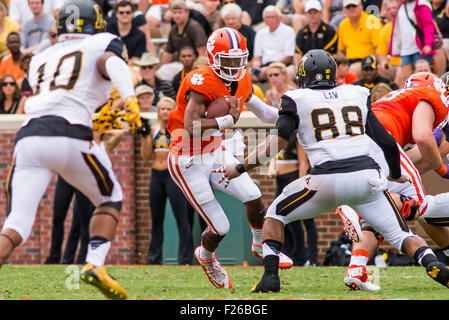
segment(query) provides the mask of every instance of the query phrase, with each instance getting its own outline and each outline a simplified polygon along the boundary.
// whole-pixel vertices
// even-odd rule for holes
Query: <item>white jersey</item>
[[[94,35],[86,35],[85,39],[67,40],[58,43],[32,58],[29,71],[29,82],[33,90],[33,95],[26,100],[25,107],[25,112],[33,118],[50,115],[64,118],[70,123],[92,127],[92,115],[96,108],[105,103],[109,97],[112,87],[111,81],[104,78],[97,68],[97,59],[105,52],[112,40],[119,38],[109,33],[101,33]]]
[[[308,153],[309,160],[312,167],[321,163],[365,155],[369,155],[369,149],[371,138],[364,134],[368,110],[367,101],[370,91],[362,86],[344,85],[329,89],[323,90],[301,89],[290,91],[285,94],[295,102],[299,119],[298,134],[298,139]]]

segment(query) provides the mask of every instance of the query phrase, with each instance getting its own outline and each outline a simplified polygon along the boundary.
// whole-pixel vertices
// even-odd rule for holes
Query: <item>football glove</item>
[[[130,96],[125,100],[124,107],[124,113],[122,116],[122,120],[123,120],[128,123],[130,134],[134,134],[138,128],[142,127],[142,123],[140,115],[139,107],[138,102],[136,96]]]
[[[99,112],[92,117],[93,123],[93,130],[95,131],[104,132],[113,129],[122,129],[123,127],[116,114],[110,110],[112,104],[112,100],[109,100],[100,110]]]
[[[151,127],[150,120],[146,118],[142,117],[141,118],[142,126],[137,128],[136,133],[145,138],[146,137],[151,133]]]

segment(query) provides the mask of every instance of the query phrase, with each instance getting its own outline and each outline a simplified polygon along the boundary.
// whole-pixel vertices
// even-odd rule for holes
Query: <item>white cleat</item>
[[[293,266],[293,262],[288,256],[281,252],[279,254],[279,268],[283,270],[291,268]],[[252,245],[252,254],[256,257],[262,259],[263,259],[262,247],[262,243],[258,244],[253,242]]]
[[[344,282],[346,286],[353,290],[372,291],[377,291],[381,289],[379,286],[371,282],[368,278],[368,274],[365,266],[350,266],[347,270],[345,275]]]
[[[361,241],[363,238],[360,221],[360,217],[356,211],[349,206],[343,205],[336,208],[335,211],[340,217],[344,226],[345,233],[352,241],[357,242]]]
[[[194,250],[194,255],[197,260],[202,267],[212,285],[218,288],[231,288],[232,284],[231,280],[227,273],[217,260],[214,252],[212,259],[208,260],[202,260],[200,257],[200,251],[201,247],[199,246]]]

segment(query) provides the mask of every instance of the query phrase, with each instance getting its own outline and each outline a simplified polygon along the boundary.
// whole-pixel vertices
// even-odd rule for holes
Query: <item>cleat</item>
[[[218,288],[231,288],[232,284],[231,280],[227,273],[216,258],[215,252],[211,260],[202,260],[200,257],[200,251],[201,247],[200,246],[195,249],[194,255],[196,259],[202,267],[212,285]]]
[[[115,300],[125,300],[128,296],[125,289],[114,279],[108,274],[104,266],[94,268],[92,264],[88,263],[83,267],[81,272],[80,279],[84,282],[88,284],[92,285],[98,288],[107,298]]]
[[[436,261],[429,264],[426,269],[427,274],[434,280],[447,287],[449,287],[449,270],[445,265],[445,264],[439,261]]]
[[[254,285],[252,289],[251,290],[252,293],[275,293],[280,291],[280,279],[278,275],[274,274],[270,275],[264,274],[260,282]]]
[[[360,217],[356,211],[350,207],[346,205],[342,205],[335,209],[335,213],[339,215],[341,219],[344,226],[344,230],[346,235],[348,236],[351,241],[357,242],[361,241],[363,238],[360,222]]]
[[[353,290],[372,291],[377,291],[381,289],[380,287],[372,283],[368,278],[368,274],[366,270],[365,266],[350,266],[347,270],[345,275],[344,282],[346,286]]]
[[[288,256],[281,252],[279,254],[279,268],[283,270],[291,268],[293,266],[293,262]],[[263,259],[262,248],[262,243],[258,244],[253,242],[252,245],[252,254],[256,257],[262,259]]]

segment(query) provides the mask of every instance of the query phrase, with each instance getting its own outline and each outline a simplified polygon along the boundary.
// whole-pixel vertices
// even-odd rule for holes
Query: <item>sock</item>
[[[89,239],[88,250],[86,258],[86,262],[91,264],[95,267],[99,267],[104,265],[105,260],[111,246],[111,242],[102,237],[96,236]]]
[[[262,237],[262,227],[258,227],[250,226],[252,233],[253,236],[253,240],[252,241],[257,244],[259,244],[261,243],[263,238]]]
[[[265,240],[262,245],[263,257],[264,258],[271,255],[275,256],[279,256],[279,254],[282,248],[282,243],[278,241],[274,240]]]
[[[415,261],[419,264],[425,267],[426,267],[431,263],[437,261],[437,259],[435,255],[432,250],[428,247],[427,246],[423,246],[419,248],[415,251],[414,257]]]
[[[205,249],[203,245],[201,245],[200,250],[200,256],[201,260],[211,260],[213,256],[213,252],[209,251],[206,249]]]
[[[366,250],[362,249],[358,249],[353,252],[352,252],[350,261],[349,266],[355,265],[360,266],[365,266],[365,268],[367,264],[369,259],[369,254]]]

